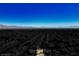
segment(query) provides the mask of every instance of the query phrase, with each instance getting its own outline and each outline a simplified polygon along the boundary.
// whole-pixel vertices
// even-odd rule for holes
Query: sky
[[[45,26],[46,27],[53,27],[60,26],[58,27],[65,26],[78,26],[79,24],[79,4],[77,3],[0,3],[0,24],[16,25],[23,26],[21,25],[26,26],[35,26],[40,27],[38,26],[43,27]]]

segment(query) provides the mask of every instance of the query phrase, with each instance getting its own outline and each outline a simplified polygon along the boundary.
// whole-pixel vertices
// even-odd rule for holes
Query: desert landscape
[[[74,29],[70,28],[72,29],[4,29],[6,30],[0,29],[0,55],[3,56],[39,56],[37,55],[42,56],[72,56],[77,55],[75,56],[79,55],[79,50],[78,52],[79,48],[79,29],[77,28],[78,29]]]

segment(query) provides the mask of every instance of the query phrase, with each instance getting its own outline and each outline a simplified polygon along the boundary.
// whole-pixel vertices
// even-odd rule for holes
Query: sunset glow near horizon
[[[0,6],[0,24],[6,25],[10,25],[23,26],[27,26],[42,27],[55,27],[70,26],[79,26],[79,4],[77,3],[23,3],[25,4],[21,3],[1,3]]]

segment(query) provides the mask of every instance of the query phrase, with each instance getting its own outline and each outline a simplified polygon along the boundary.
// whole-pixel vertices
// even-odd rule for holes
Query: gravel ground
[[[50,56],[79,56],[79,29],[4,29],[6,30],[2,29],[4,30],[0,30],[0,55],[3,56],[37,56],[37,51],[38,49],[42,50],[41,54],[39,55]]]

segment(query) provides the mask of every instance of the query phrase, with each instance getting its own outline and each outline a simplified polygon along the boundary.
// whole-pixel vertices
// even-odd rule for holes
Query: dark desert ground
[[[5,27],[0,27],[0,55],[3,56],[37,56],[37,49],[40,49],[44,51],[42,51],[43,55],[48,56],[79,56],[79,28],[23,28],[11,27],[7,27],[6,29],[6,25]]]

